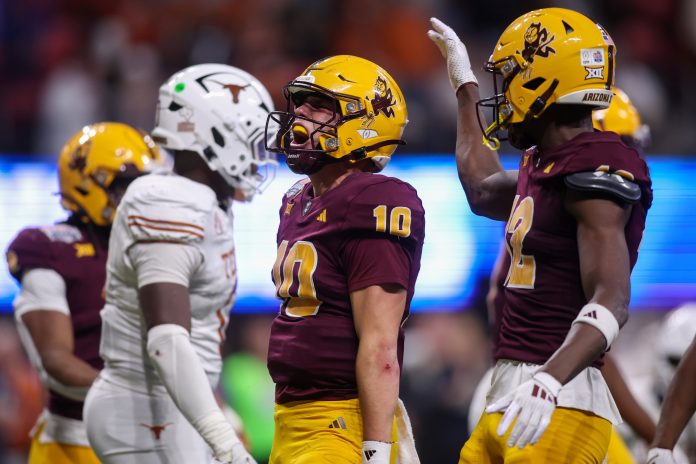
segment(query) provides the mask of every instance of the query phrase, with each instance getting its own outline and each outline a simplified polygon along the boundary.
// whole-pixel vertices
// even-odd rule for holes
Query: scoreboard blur
[[[426,242],[423,250],[422,265],[412,306],[414,311],[454,310],[467,308],[479,301],[499,249],[503,224],[471,214],[458,179],[453,155],[395,156],[384,173],[407,181],[417,189],[426,210]],[[684,301],[696,299],[696,159],[653,155],[648,160],[652,172],[655,201],[650,212],[636,267],[632,276],[632,309],[670,309]],[[278,307],[271,278],[271,268],[275,259],[275,238],[280,200],[285,191],[299,178],[281,165],[268,189],[251,203],[234,205],[234,227],[239,275],[237,303],[234,312],[276,312]],[[0,245],[3,251],[22,227],[49,224],[63,218],[67,215],[59,206],[57,179],[54,163],[44,158],[27,158],[15,156],[1,156],[0,161]],[[17,291],[17,286],[4,265],[0,273],[0,311],[11,311],[11,303]],[[518,157],[506,156],[502,159],[507,168],[516,169]]]

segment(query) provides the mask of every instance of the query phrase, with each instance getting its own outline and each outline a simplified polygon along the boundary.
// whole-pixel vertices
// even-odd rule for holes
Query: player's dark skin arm
[[[146,324],[147,330],[155,326],[163,324],[176,324],[182,326],[189,332],[191,328],[191,309],[188,288],[182,285],[173,283],[155,283],[146,285],[139,289],[139,300]]]
[[[468,83],[460,87],[457,92],[458,107],[456,156],[457,167],[460,181],[466,194],[471,210],[476,214],[499,220],[507,220],[509,216],[516,190],[517,178],[517,171],[505,171],[500,162],[497,152],[483,145],[482,140],[482,133],[478,123],[476,103],[480,98],[479,87],[473,83]]]
[[[403,287],[395,285],[375,286],[351,292],[350,297],[353,310],[354,323],[359,342],[356,364],[356,374],[359,398],[363,422],[363,440],[372,440],[386,442],[392,442],[391,432],[399,391],[400,367],[398,361],[397,347],[399,329],[406,304],[407,292]]]
[[[655,435],[656,426],[654,422],[648,414],[637,401],[625,381],[611,354],[607,354],[604,359],[604,365],[602,368],[602,373],[620,412],[622,417],[639,436],[647,443],[651,443]]]
[[[600,304],[607,308],[617,320],[620,328],[628,320],[628,305],[630,298],[630,265],[628,249],[625,238],[624,230],[630,215],[631,207],[623,207],[611,200],[598,198],[587,198],[574,191],[569,189],[565,197],[565,208],[577,219],[577,237],[581,279],[584,293],[588,301]],[[606,350],[606,340],[599,330],[589,324],[579,323],[573,325],[561,346],[542,367],[541,371],[547,372],[564,385],[593,362]]]
[[[696,410],[696,396],[694,392],[694,382],[696,378],[696,337],[687,350],[679,364],[667,391],[662,407],[660,417],[656,428],[656,432],[652,447],[656,448],[673,449],[686,425]]]
[[[48,374],[54,379],[64,385],[74,387],[89,387],[97,376],[98,371],[74,354],[74,336],[70,317],[63,313],[52,310],[36,310],[23,314],[22,319],[30,334],[41,359],[41,363]]]

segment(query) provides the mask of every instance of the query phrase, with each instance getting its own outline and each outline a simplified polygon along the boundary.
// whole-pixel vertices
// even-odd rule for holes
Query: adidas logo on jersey
[[[364,454],[367,461],[371,461],[370,460],[377,452],[377,450],[364,450]]]
[[[327,213],[325,208],[320,214],[316,216],[316,220],[320,222],[324,222],[325,224],[327,217]]]
[[[340,416],[332,422],[328,427],[329,428],[337,429],[338,428],[342,429],[347,430],[347,427],[344,419]]]

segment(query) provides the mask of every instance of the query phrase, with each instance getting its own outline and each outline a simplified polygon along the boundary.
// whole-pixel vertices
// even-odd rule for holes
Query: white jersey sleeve
[[[132,246],[128,251],[130,259],[138,276],[138,288],[155,283],[173,283],[188,287],[191,279],[195,272],[204,260],[201,250],[196,247],[175,243],[160,242],[150,243],[139,242]]]
[[[62,276],[52,269],[44,268],[34,268],[24,272],[21,282],[21,289],[13,302],[15,317],[17,320],[23,315],[28,312],[36,310],[51,310],[60,312],[69,316],[70,312],[68,302],[66,296],[66,286],[65,281]]]
[[[22,287],[20,292],[13,303],[15,312],[15,318],[21,341],[33,365],[37,370],[44,385],[55,391],[60,393],[69,398],[78,401],[83,401],[88,388],[68,386],[63,384],[50,376],[43,366],[42,361],[33,339],[22,318],[27,313],[38,310],[56,311],[70,318],[70,312],[66,296],[66,285],[62,276],[53,270],[44,268],[34,268],[25,272],[22,277]]]
[[[120,209],[125,218],[128,229],[135,242],[148,242],[155,241],[187,243],[203,241],[205,231],[206,219],[212,207],[210,195],[205,190],[198,192],[189,189],[175,190],[176,186],[169,182],[141,182],[136,184],[136,180],[122,201]],[[180,179],[172,176],[153,176],[144,180],[150,181],[154,178],[161,177],[165,179]]]

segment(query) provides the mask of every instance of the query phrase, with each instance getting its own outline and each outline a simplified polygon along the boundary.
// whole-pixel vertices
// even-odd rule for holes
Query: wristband
[[[393,443],[387,442],[367,440],[362,442],[362,464],[389,464],[390,462],[391,448]]]
[[[591,325],[600,331],[606,340],[606,349],[607,351],[618,335],[619,331],[619,325],[615,316],[605,307],[597,303],[588,303],[580,310],[579,314],[573,322],[571,326],[577,323],[583,323]]]

